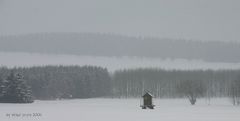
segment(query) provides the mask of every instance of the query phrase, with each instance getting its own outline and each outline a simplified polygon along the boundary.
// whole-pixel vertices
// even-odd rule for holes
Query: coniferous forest
[[[47,66],[43,67],[20,68],[9,69],[5,68],[0,69],[1,79],[3,83],[9,75],[13,72],[16,74],[20,74],[24,76],[23,78],[27,81],[27,83],[31,88],[34,99],[48,100],[51,99],[76,98],[84,98],[101,97],[109,95],[110,91],[110,77],[107,69],[102,68],[98,67],[88,66],[81,67],[75,66],[65,66],[67,67],[59,66]],[[5,97],[0,97],[3,98]]]
[[[197,98],[205,98],[209,100],[213,97],[229,97],[232,101],[234,105],[238,105],[240,102],[240,70],[167,70],[152,68],[146,68],[119,70],[114,72],[110,72],[105,68],[93,66],[41,66],[37,67],[21,68],[23,67],[9,69],[5,67],[0,67],[0,88],[1,92],[0,97],[0,102],[26,103],[33,102],[34,99],[45,100],[65,99],[86,98],[104,97],[119,98],[138,98],[146,91],[150,91],[156,98],[180,98],[187,97],[192,104],[195,104]]]

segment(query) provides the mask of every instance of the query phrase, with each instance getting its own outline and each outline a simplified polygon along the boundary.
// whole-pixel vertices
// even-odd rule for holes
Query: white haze
[[[146,68],[160,68],[170,70],[174,69],[187,70],[204,69],[202,70],[211,69],[215,70],[222,69],[240,69],[240,63],[224,63],[210,62],[206,62],[199,60],[173,59],[175,60],[169,59],[151,58],[129,57],[104,57],[96,56],[98,57],[90,56],[86,56],[64,55],[51,55],[49,54],[23,53],[0,52],[0,65],[2,66],[13,67],[29,67],[33,66],[56,65],[81,65],[79,66],[88,65],[94,65],[98,66],[105,67],[111,72],[112,72],[119,69],[123,69]]]
[[[240,13],[239,15],[240,7],[240,0],[0,0],[0,35],[17,34],[44,32],[89,32],[112,33],[134,36],[154,36],[164,38],[183,39],[206,40],[238,41],[240,41]]]

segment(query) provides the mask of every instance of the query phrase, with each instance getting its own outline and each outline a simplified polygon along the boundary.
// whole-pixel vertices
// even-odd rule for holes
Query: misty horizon
[[[66,33],[53,33],[31,34],[15,36],[6,36],[0,37],[0,51],[5,52],[21,52],[49,54],[64,54],[69,55],[88,56],[125,57],[123,56],[146,58],[177,59],[198,60],[202,60],[208,62],[219,62],[234,63],[238,63],[240,59],[240,55],[238,53],[240,50],[240,43],[234,42],[225,42],[213,41],[205,42],[199,41],[179,40],[169,39],[147,38],[132,37],[109,34],[83,33],[73,33],[70,32]]]

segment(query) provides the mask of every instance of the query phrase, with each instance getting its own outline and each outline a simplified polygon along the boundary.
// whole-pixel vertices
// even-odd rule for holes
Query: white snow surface
[[[92,65],[99,66],[107,68],[110,72],[112,72],[119,69],[123,69],[146,68],[160,68],[168,70],[176,69],[181,70],[190,70],[201,69],[205,70],[210,69],[214,70],[223,69],[240,69],[240,63],[234,63],[212,62],[206,62],[201,60],[197,60],[175,59],[163,59],[159,58],[131,57],[115,57],[93,56],[84,56],[70,55],[42,54],[32,53],[10,52],[0,52],[0,66],[15,67],[29,67],[33,66],[56,65],[77,65],[81,66],[86,65]]]
[[[191,106],[187,99],[153,99],[156,106],[154,110],[148,109],[142,109],[139,107],[140,103],[140,99],[80,99],[69,100],[47,101],[36,101],[31,104],[6,104],[0,103],[0,120],[3,121],[240,121],[240,106],[233,106],[230,101],[230,100],[225,98],[211,99],[210,104],[204,99],[197,100],[196,106]],[[42,116],[22,116],[25,114],[31,114],[34,113],[38,113]],[[13,116],[8,117],[7,114],[19,114],[19,117]]]

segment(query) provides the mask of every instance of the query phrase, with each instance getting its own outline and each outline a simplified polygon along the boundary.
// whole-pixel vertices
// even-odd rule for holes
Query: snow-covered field
[[[128,68],[132,69],[133,68],[144,68],[149,67],[167,69],[193,70],[196,69],[211,69],[215,70],[220,69],[239,69],[240,67],[240,63],[233,63],[211,62],[206,62],[201,60],[197,60],[175,59],[171,59],[151,58],[129,57],[110,57],[96,56],[98,57],[91,56],[87,56],[65,55],[44,54],[28,53],[22,53],[4,52],[0,52],[0,66],[14,67],[17,66],[27,66],[27,67],[31,66],[52,65],[81,65],[79,66],[86,65],[94,65],[108,68],[108,70],[112,72],[113,71],[120,69]]]
[[[154,110],[148,109],[144,110],[139,107],[140,99],[81,99],[71,100],[49,101],[36,101],[32,104],[0,104],[0,121],[240,121],[240,107],[231,105],[230,99],[221,99],[212,99],[209,106],[205,99],[198,100],[196,106],[191,106],[189,102],[185,99],[155,99],[154,102],[157,106]],[[20,116],[12,116],[17,113]],[[38,114],[33,117],[33,113]]]

